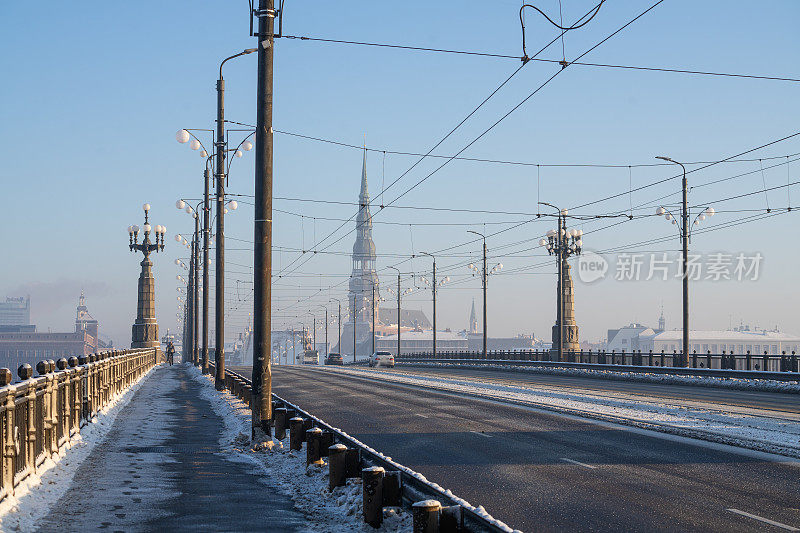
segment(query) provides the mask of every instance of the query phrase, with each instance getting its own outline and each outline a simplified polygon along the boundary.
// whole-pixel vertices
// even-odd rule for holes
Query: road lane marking
[[[593,469],[597,468],[596,467],[588,464],[577,461],[567,458],[562,457],[561,460],[570,463],[588,468]]]
[[[492,435],[489,435],[481,432],[475,431],[470,430],[470,432],[487,438],[492,438]]]
[[[418,413],[414,413],[415,415],[416,416],[424,418],[430,418],[426,415]]]
[[[800,531],[798,528],[785,524],[778,522],[749,513],[733,508],[728,508],[727,511],[757,520],[762,522],[768,524],[781,528],[788,531]]]

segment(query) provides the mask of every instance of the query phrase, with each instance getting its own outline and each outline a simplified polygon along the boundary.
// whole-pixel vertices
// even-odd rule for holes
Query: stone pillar
[[[565,354],[571,351],[577,352],[579,348],[578,327],[575,320],[574,297],[574,285],[571,276],[569,263],[565,260],[562,264],[563,271],[562,278],[564,281],[564,290],[563,294],[564,302],[564,328],[565,338],[563,350]],[[552,329],[552,352],[557,353],[558,349],[559,335],[560,333],[558,319]],[[561,290],[560,284],[557,290]]]
[[[132,327],[132,348],[155,348],[160,350],[160,344],[158,332],[158,327],[155,316],[155,293],[154,278],[152,272],[152,261],[146,255],[141,264],[142,268],[138,283],[138,293],[137,316],[136,320]]]

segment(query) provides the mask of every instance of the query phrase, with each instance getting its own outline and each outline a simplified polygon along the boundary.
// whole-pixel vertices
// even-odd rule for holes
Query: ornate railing
[[[155,365],[157,352],[154,348],[113,351],[39,362],[36,369],[39,375],[33,378],[33,368],[27,363],[18,368],[19,383],[12,383],[12,372],[6,368],[0,368],[0,447],[2,454],[2,476],[0,480],[0,501],[12,492],[28,476],[37,471],[46,460],[56,454],[78,434],[81,428],[114,398]]]
[[[788,353],[784,351],[779,355],[765,353],[760,354],[724,352],[720,353],[709,352],[703,353],[692,352],[687,359],[689,368],[773,372],[799,372],[798,357],[794,351]],[[679,360],[680,353],[675,351],[645,351],[639,350],[629,351],[582,350],[565,352],[564,363],[602,365],[647,366],[656,367],[674,367],[674,362]],[[395,358],[397,362],[445,361],[449,360],[502,361],[558,362],[553,353],[548,350],[498,350],[487,352],[486,357],[480,351],[437,351],[435,359],[431,352],[403,353]]]

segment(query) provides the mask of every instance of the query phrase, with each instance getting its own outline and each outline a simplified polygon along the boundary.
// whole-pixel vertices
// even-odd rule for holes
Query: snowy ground
[[[152,369],[138,379],[131,387],[112,398],[108,405],[104,408],[73,438],[72,442],[65,444],[53,457],[42,464],[37,473],[29,475],[15,490],[15,495],[6,497],[0,504],[0,531],[33,531],[37,521],[50,512],[51,508],[64,494],[70,486],[74,475],[81,464],[104,439],[111,429],[118,414],[126,406],[142,383],[150,374]]]
[[[298,452],[289,450],[289,437],[281,441],[273,440],[268,448],[257,451],[251,449],[250,437],[251,429],[251,418],[248,406],[233,395],[215,390],[212,377],[204,375],[195,367],[193,376],[202,387],[200,393],[202,397],[210,401],[214,410],[225,422],[226,428],[219,441],[220,450],[231,459],[248,463],[261,470],[291,496],[298,508],[308,515],[312,523],[307,530],[330,532],[376,531],[397,532],[412,531],[413,525],[411,513],[398,508],[385,508],[383,525],[377,530],[365,524],[362,518],[362,488],[360,479],[349,479],[347,486],[334,489],[332,494],[328,489],[328,463],[320,466],[312,465],[307,468],[305,463],[306,453],[304,449]]]
[[[448,367],[478,369],[491,369],[516,372],[586,377],[622,381],[631,381],[653,383],[663,383],[722,388],[771,392],[800,393],[800,374],[796,374],[798,380],[785,382],[766,379],[747,379],[723,377],[689,376],[648,372],[646,367],[640,367],[640,371],[635,372],[592,369],[588,368],[560,368],[544,366],[502,364],[482,364],[435,362],[407,363],[398,360],[397,366],[422,367],[432,367],[437,368]]]
[[[674,434],[728,444],[800,458],[800,419],[790,413],[779,413],[693,402],[646,400],[639,396],[606,391],[596,393],[582,389],[570,389],[541,386],[531,387],[482,382],[476,379],[451,378],[404,373],[400,370],[364,370],[353,367],[342,369],[325,367],[324,371],[343,372],[368,379],[374,379],[510,402]]]

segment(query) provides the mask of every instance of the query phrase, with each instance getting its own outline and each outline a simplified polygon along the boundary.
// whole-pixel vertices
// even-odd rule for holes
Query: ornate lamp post
[[[495,265],[491,270],[487,272],[487,255],[486,238],[484,234],[471,230],[466,232],[475,234],[481,237],[483,241],[483,269],[478,269],[474,264],[470,263],[467,267],[472,271],[473,276],[481,274],[483,294],[483,355],[485,359],[487,355],[487,337],[488,333],[487,326],[487,282],[489,276],[498,272],[503,268],[502,262]]]
[[[578,348],[578,329],[574,317],[574,293],[569,270],[568,258],[572,255],[580,255],[582,244],[582,230],[567,229],[565,221],[567,214],[567,209],[561,210],[549,203],[539,202],[543,205],[551,206],[558,211],[558,230],[548,230],[546,239],[540,239],[539,244],[547,249],[549,255],[556,255],[558,272],[557,303],[557,322],[553,329],[553,344],[557,353],[558,362],[564,361],[564,344],[568,345],[571,352]]]
[[[682,202],[680,223],[669,210],[662,206],[657,209],[656,214],[665,218],[678,228],[682,247],[682,296],[683,318],[682,353],[678,362],[673,364],[680,367],[688,367],[689,341],[689,290],[687,269],[688,265],[688,244],[691,234],[691,228],[689,222],[690,213],[687,204],[687,187],[686,170],[684,165],[668,157],[662,156],[656,156],[656,158],[681,166],[683,171],[682,188]],[[715,210],[711,207],[707,207],[696,216],[691,226],[696,226],[707,217],[714,216]]]
[[[132,348],[138,348],[153,347],[160,351],[160,345],[155,310],[154,278],[152,272],[152,262],[149,257],[151,252],[157,252],[164,249],[164,236],[167,228],[159,225],[152,229],[154,234],[154,242],[150,241],[151,226],[149,222],[149,215],[150,205],[146,203],[143,206],[145,220],[142,228],[143,238],[141,245],[138,241],[139,227],[134,225],[128,227],[130,251],[141,251],[145,257],[140,264],[142,268],[138,283],[138,293],[137,316],[136,320],[132,327]]]
[[[423,276],[421,279],[425,284],[431,287],[433,300],[433,326],[432,349],[433,357],[435,360],[437,351],[436,346],[437,333],[436,326],[436,320],[437,316],[436,311],[436,296],[440,287],[450,280],[449,276],[442,279],[437,283],[436,278],[436,259],[432,254],[425,252],[419,252],[423,255],[425,255],[432,258],[433,264],[433,269],[432,282]]]

